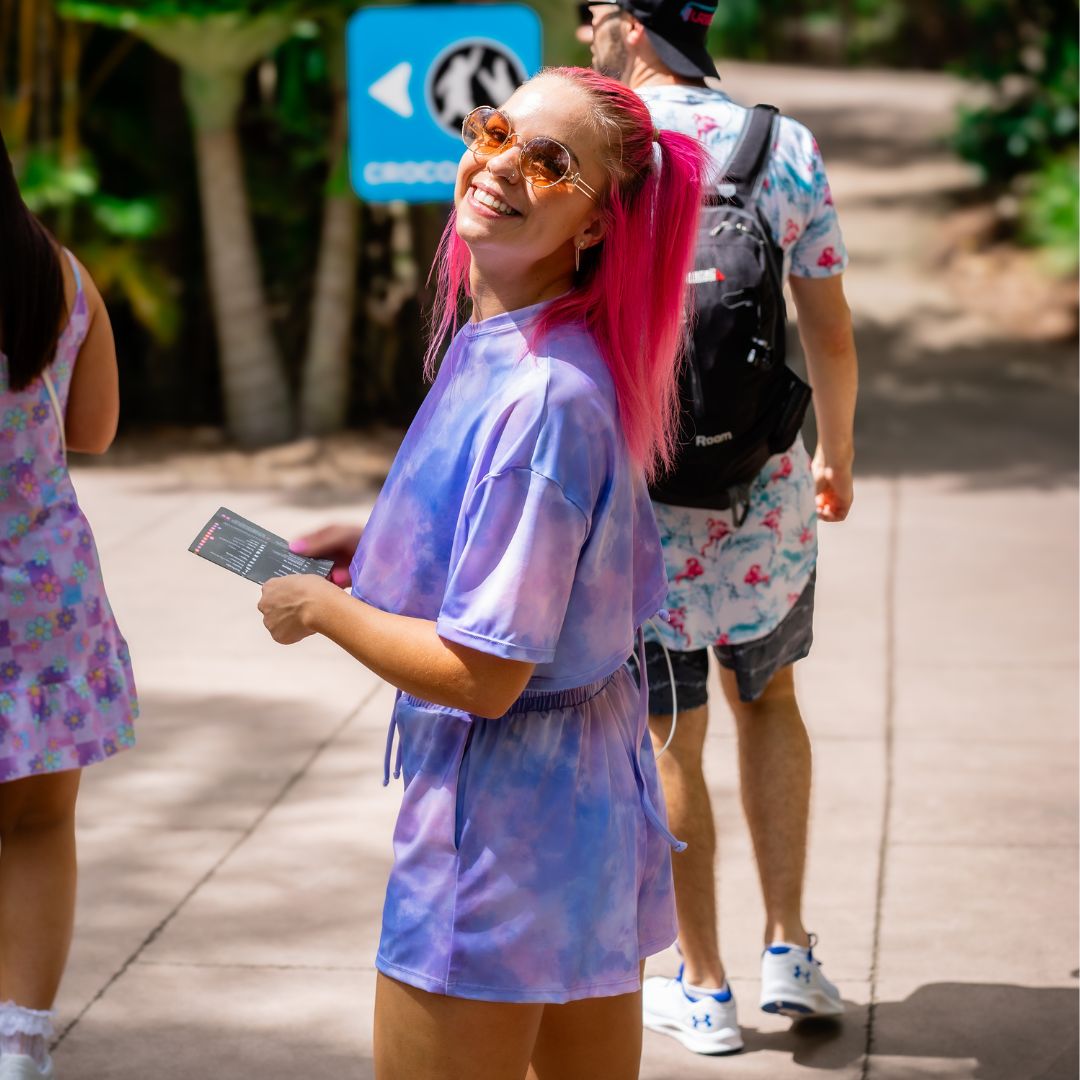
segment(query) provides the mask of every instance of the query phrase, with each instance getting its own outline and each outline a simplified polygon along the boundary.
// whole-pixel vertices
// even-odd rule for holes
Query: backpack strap
[[[721,205],[733,202],[745,207],[756,198],[772,148],[779,111],[775,106],[759,104],[749,111],[731,157],[724,170],[718,193],[710,196],[706,201],[706,205]]]

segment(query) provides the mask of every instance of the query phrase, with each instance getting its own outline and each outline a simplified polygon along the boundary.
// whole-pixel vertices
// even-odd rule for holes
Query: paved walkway
[[[944,79],[732,68],[728,83],[744,99],[774,100],[819,131],[855,260],[849,279],[864,364],[858,502],[848,525],[824,529],[816,651],[799,670],[800,692],[817,753],[807,911],[827,967],[850,1005],[842,1026],[798,1031],[754,1009],[762,911],[737,793],[731,723],[719,709],[707,749],[723,854],[719,872],[724,952],[741,1005],[748,1047],[735,1059],[699,1059],[648,1033],[641,1076],[653,1080],[711,1077],[787,1079],[827,1071],[852,1080],[1063,1080],[1076,1076],[1076,641],[1075,359],[1070,350],[1019,346],[955,310],[930,257],[945,193],[968,179],[935,145],[955,91]],[[55,1057],[64,1080],[370,1078],[373,957],[398,793],[379,785],[389,690],[322,640],[283,650],[268,641],[255,610],[257,588],[194,559],[185,547],[219,503],[290,535],[330,517],[365,514],[371,498],[221,487],[164,465],[122,470],[107,465],[77,469],[77,482],[98,537],[114,603],[135,655],[143,705],[139,750],[88,772],[81,807],[82,884],[75,951],[59,1004],[64,1037]],[[672,971],[672,955],[652,960],[652,972]]]

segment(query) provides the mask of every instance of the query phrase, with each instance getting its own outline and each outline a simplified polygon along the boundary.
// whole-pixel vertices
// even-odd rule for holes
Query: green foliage
[[[760,0],[731,0],[718,6],[710,32],[708,43],[712,54],[750,59],[761,57],[766,47],[763,28],[772,13],[769,9],[776,6]]]
[[[27,205],[34,213],[38,214],[73,206],[78,201],[94,194],[98,187],[98,177],[94,168],[85,160],[75,164],[62,165],[55,150],[32,148],[27,155],[19,181],[20,190]]]
[[[980,167],[988,182],[1004,183],[1021,174],[1036,171],[1077,139],[1080,98],[1080,55],[1075,32],[1077,12],[1076,3],[1037,3],[1021,7],[1003,0],[984,0],[976,25],[986,32],[977,36],[964,63],[955,66],[959,72],[986,84],[992,98],[986,106],[962,110],[955,143],[960,154]],[[1007,13],[1017,18],[1009,38],[992,31]],[[998,20],[990,20],[990,13],[996,13]]]
[[[123,199],[99,193],[89,203],[95,221],[107,234],[117,237],[136,239],[150,238],[162,232],[163,213],[160,201],[152,198],[141,198]]]
[[[184,112],[175,66],[143,43],[118,52],[126,31],[185,64],[243,60],[238,125],[262,271],[277,336],[295,377],[304,348],[324,197],[348,191],[346,160],[329,152],[343,20],[367,3],[411,3],[399,0],[58,0],[63,15],[89,22],[82,84],[90,89],[80,115],[86,159],[62,167],[54,152],[28,152],[21,179],[29,202],[54,225],[67,218],[64,237],[86,262],[108,297],[117,331],[131,413],[145,419],[213,422],[218,406],[216,351],[202,247],[189,115]],[[709,41],[715,56],[777,61],[886,64],[951,70],[987,86],[986,102],[962,119],[956,145],[997,185],[1014,184],[1021,197],[1022,238],[1049,251],[1057,268],[1075,265],[1077,224],[1076,103],[1076,0],[723,0]],[[418,301],[409,301],[385,323],[360,307],[354,332],[354,419],[410,411],[420,390],[413,374],[421,332]],[[381,298],[403,253],[394,248],[392,220],[379,208],[363,208],[362,299]],[[588,63],[588,52],[575,40],[576,12],[572,0],[526,0],[543,18],[545,63]],[[411,258],[419,267],[439,236],[444,212],[435,206],[409,211],[416,238]]]
[[[1021,195],[1019,240],[1045,250],[1051,270],[1073,274],[1077,268],[1078,218],[1080,199],[1076,147],[1080,101],[1080,53],[1076,33],[1078,6],[1075,0],[971,0],[972,35],[969,48],[954,70],[985,85],[989,101],[980,107],[961,110],[954,143],[961,156],[977,165],[991,188],[1010,188]]]
[[[1022,238],[1034,246],[1044,249],[1050,269],[1060,274],[1074,274],[1080,265],[1078,246],[1080,242],[1080,171],[1075,147],[1047,163],[1032,179],[1022,205]]]
[[[267,14],[292,14],[300,8],[299,0],[140,0],[60,0],[59,13],[64,17],[107,25],[130,31],[142,23],[182,18],[205,18],[211,16],[238,15],[251,18]]]
[[[543,62],[548,65],[589,64],[589,53],[586,47],[577,41],[575,34],[578,23],[576,5],[570,0],[526,0],[540,17],[543,25]]]
[[[123,298],[137,321],[152,337],[159,346],[171,346],[177,339],[181,323],[181,308],[178,302],[176,284],[172,277],[150,254],[144,246],[133,241],[122,242],[98,240],[80,246],[80,255],[92,271],[95,283],[102,292]]]
[[[62,165],[55,150],[30,149],[18,182],[27,207],[47,221],[60,214],[68,219],[67,231],[89,239],[77,243],[80,255],[90,268],[101,291],[124,298],[138,322],[162,345],[174,342],[181,317],[171,277],[155,262],[150,250],[142,243],[162,233],[164,216],[160,200],[146,197],[123,198],[101,192],[98,168],[85,156],[75,164]]]

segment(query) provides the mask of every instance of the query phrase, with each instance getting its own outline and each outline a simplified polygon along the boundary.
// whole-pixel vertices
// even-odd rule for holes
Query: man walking
[[[792,665],[811,648],[816,560],[816,520],[842,522],[852,503],[853,427],[858,363],[841,278],[847,257],[817,144],[806,128],[785,116],[778,123],[757,200],[783,258],[782,275],[790,284],[813,392],[819,442],[811,462],[799,436],[719,510],[654,502],[668,565],[670,619],[646,645],[652,733],[658,747],[667,741],[676,709],[677,729],[659,765],[672,831],[689,844],[673,861],[683,965],[675,979],[649,978],[644,987],[645,1025],[673,1036],[696,1053],[737,1052],[743,1044],[719,949],[714,874],[716,834],[701,762],[708,719],[706,685],[710,648],[720,664],[720,681],[737,727],[742,798],[756,857],[766,910],[760,1005],[764,1010],[798,1018],[838,1015],[844,1010],[837,989],[825,978],[801,916],[811,777],[811,748],[795,696]],[[622,0],[582,5],[580,39],[591,45],[594,67],[640,92],[659,126],[701,138],[717,159],[720,177],[732,158],[749,112],[704,82],[718,74],[704,44],[717,0]]]

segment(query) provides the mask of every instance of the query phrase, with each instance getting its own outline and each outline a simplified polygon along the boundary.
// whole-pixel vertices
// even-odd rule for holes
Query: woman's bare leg
[[[519,1004],[484,1002],[430,993],[377,974],[374,1037],[375,1077],[381,1080],[524,1080],[545,1007],[540,1004]],[[641,1020],[639,1004],[638,1027]]]
[[[81,773],[79,769],[0,783],[0,1000],[10,1000],[23,1007],[38,1010],[51,1010],[66,963],[73,930],[76,883],[75,807]]]
[[[636,1080],[639,1074],[642,1042],[642,996],[640,990],[612,997],[593,998],[561,1005],[545,1005],[528,1075],[529,1080]]]

